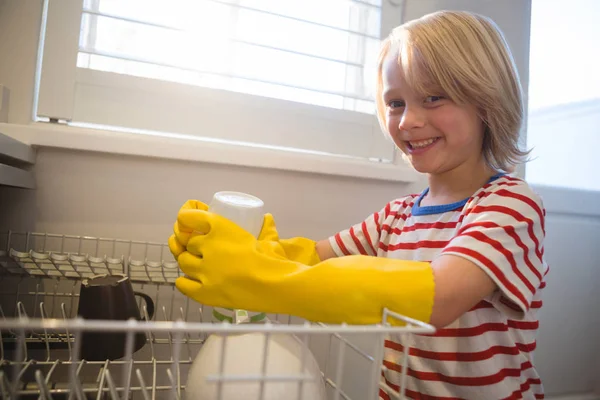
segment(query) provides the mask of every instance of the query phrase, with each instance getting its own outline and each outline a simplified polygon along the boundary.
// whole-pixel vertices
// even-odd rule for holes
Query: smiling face
[[[475,106],[455,104],[443,93],[419,93],[407,84],[402,67],[398,61],[398,51],[390,49],[383,62],[382,69],[382,94],[385,107],[385,124],[388,132],[397,146],[407,157],[416,170],[422,173],[438,175],[457,169],[485,168],[485,161],[482,152],[484,126],[478,114]]]

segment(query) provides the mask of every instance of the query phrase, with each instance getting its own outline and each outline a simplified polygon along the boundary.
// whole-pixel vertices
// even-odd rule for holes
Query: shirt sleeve
[[[443,250],[441,254],[450,254],[466,258],[477,265],[492,278],[499,288],[489,299],[496,308],[515,318],[521,318],[529,309],[536,291],[540,288],[546,268],[543,253],[543,243],[545,236],[545,211],[541,200],[529,187],[526,183],[522,182],[513,186],[500,186],[491,192],[484,192],[472,200],[466,209],[462,227],[456,235]]]
[[[386,217],[390,215],[392,203],[388,203],[383,209],[370,215],[363,221],[330,237],[329,241],[335,253],[338,257],[350,255],[365,255],[376,256],[381,234],[381,227]]]

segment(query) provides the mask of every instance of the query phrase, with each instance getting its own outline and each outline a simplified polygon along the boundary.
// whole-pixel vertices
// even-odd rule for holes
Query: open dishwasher
[[[267,342],[276,333],[293,334],[308,347],[318,362],[328,399],[353,399],[402,398],[405,374],[399,387],[391,387],[380,380],[386,369],[382,365],[384,340],[387,334],[407,335],[433,332],[434,327],[384,310],[382,322],[391,317],[407,321],[404,327],[392,327],[386,323],[370,326],[324,325],[284,315],[269,315],[266,323],[213,322],[212,310],[182,295],[174,286],[174,281],[181,273],[166,244],[116,239],[43,233],[10,231],[0,235],[0,328],[2,336],[0,348],[0,395],[5,399],[185,399],[189,367],[209,335],[216,334],[226,337],[241,333],[262,332]],[[148,309],[148,300],[137,299],[141,318],[124,321],[82,319],[78,313],[82,281],[97,275],[129,277],[135,291],[151,298],[153,312]],[[224,371],[222,354],[217,373],[201,377],[219,388],[237,382],[262,386],[273,380],[292,383],[298,390],[289,392],[288,399],[300,399],[303,385],[308,378],[302,373],[273,376],[264,372],[250,375],[231,375]],[[103,360],[87,360],[82,356],[89,342],[82,347],[82,337],[93,332],[104,334],[119,333],[124,337],[121,357]],[[142,334],[143,342],[139,351],[134,348],[135,337]],[[217,389],[218,399],[227,400],[224,390]],[[266,365],[269,354],[264,350],[262,365]],[[222,352],[227,353],[227,340],[223,340]],[[261,387],[259,400],[266,392]],[[405,352],[403,366],[408,361]]]

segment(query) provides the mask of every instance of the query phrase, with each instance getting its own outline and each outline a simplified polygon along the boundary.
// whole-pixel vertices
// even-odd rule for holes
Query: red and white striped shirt
[[[390,387],[399,390],[403,350],[409,348],[406,396],[415,399],[539,399],[544,397],[542,385],[533,363],[538,326],[537,311],[542,307],[541,294],[548,268],[544,260],[545,211],[541,200],[523,180],[505,175],[497,175],[471,197],[460,202],[439,206],[419,206],[420,200],[427,192],[394,200],[362,222],[331,237],[330,242],[337,255],[361,254],[407,260],[431,261],[442,254],[450,254],[463,257],[473,262],[492,278],[499,289],[448,326],[431,335],[412,335],[401,343],[400,337],[389,337],[385,342],[384,364],[387,368],[382,377]],[[380,390],[380,399],[390,399],[384,390]]]

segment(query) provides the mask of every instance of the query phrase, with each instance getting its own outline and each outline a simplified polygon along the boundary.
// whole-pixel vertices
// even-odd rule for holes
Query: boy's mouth
[[[409,141],[406,142],[409,149],[410,150],[421,150],[427,148],[431,146],[441,138],[437,137],[436,137],[434,138],[425,139],[421,140]]]

